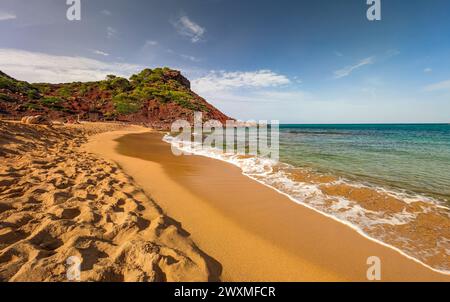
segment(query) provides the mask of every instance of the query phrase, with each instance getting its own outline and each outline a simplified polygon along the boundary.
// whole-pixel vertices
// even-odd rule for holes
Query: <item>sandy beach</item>
[[[381,259],[382,281],[450,281],[450,276],[438,273],[388,247],[368,239],[349,227],[317,212],[293,202],[285,196],[243,175],[238,168],[228,163],[199,156],[173,156],[170,145],[162,141],[163,134],[143,127],[105,123],[92,123],[46,126],[1,122],[0,151],[1,155],[0,184],[0,281],[67,281],[68,258],[77,257],[81,263],[80,281],[367,281],[367,259],[374,255]]]
[[[95,123],[85,123],[78,125],[53,126],[25,125],[18,123],[0,122],[0,281],[206,281],[218,279],[218,273],[210,268],[215,264],[214,260],[201,252],[177,222],[167,216],[159,206],[126,174],[115,163],[81,150],[91,134],[114,131],[123,133],[144,131],[142,127]],[[68,279],[67,272],[73,261],[68,263],[69,257],[76,257],[81,265],[80,279]]]
[[[301,295],[302,288],[335,296],[340,289],[349,297],[346,283],[375,283],[412,283],[412,296],[417,293],[416,283],[450,283],[450,40],[450,1],[313,0],[255,1],[90,1],[39,1],[4,0],[0,2],[0,31],[3,37],[0,49],[0,283],[112,283],[115,291],[124,283],[143,283],[145,292],[174,298],[261,297]]]
[[[305,207],[294,203],[283,195],[244,176],[238,168],[227,163],[198,156],[173,156],[169,145],[161,140],[163,134],[144,132],[133,134],[126,132],[111,132],[93,136],[85,149],[115,162],[143,188],[164,210],[171,217],[182,223],[182,227],[190,233],[192,239],[203,251],[217,260],[222,281],[367,281],[367,259],[372,256],[380,257],[382,265],[382,281],[450,281],[450,276],[438,273],[401,254],[395,250],[368,239],[349,227]]]

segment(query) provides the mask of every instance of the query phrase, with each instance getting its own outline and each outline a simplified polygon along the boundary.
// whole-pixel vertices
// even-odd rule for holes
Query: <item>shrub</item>
[[[14,90],[15,93],[14,81],[5,77],[0,76],[0,89],[5,89]]]
[[[39,93],[35,87],[26,82],[17,81],[13,79],[4,76],[0,76],[0,89],[6,89],[12,91],[10,92],[19,93],[26,95],[30,98],[35,99],[40,97]]]
[[[153,74],[160,75],[158,76],[162,77],[164,73],[165,72],[163,68],[156,68],[153,70]]]
[[[14,99],[10,97],[6,94],[0,93],[0,101],[10,102],[14,102]]]
[[[113,91],[113,94],[118,94],[129,91],[132,87],[130,83],[127,79],[119,77],[115,77],[104,81],[101,81],[99,86],[102,91]]]
[[[114,120],[116,117],[116,112],[107,112],[104,114],[104,118],[107,120]]]
[[[47,84],[34,84],[34,88],[36,88],[40,93],[44,95],[48,94],[51,90],[49,85]]]
[[[115,108],[116,112],[120,114],[129,114],[138,112],[141,108],[142,106],[142,101],[137,98],[133,96],[131,96],[125,93],[121,93],[114,97],[113,96],[113,101]]]
[[[84,84],[81,84],[78,90],[78,94],[81,96],[86,96],[86,95],[88,92],[88,85]]]
[[[59,89],[58,88],[57,95],[60,97],[65,98],[69,98],[72,94],[68,87],[63,87]]]
[[[197,103],[183,99],[178,99],[174,101],[176,102],[176,103],[185,108],[188,109],[195,111],[208,111],[207,107],[203,104]]]
[[[34,99],[39,99],[41,97],[38,91],[33,89],[34,90],[29,90],[27,94],[28,98],[31,99],[36,100]]]
[[[15,82],[13,81],[15,88],[17,92],[27,92],[29,90],[33,89],[30,84],[29,84],[25,82]]]
[[[42,104],[50,106],[55,105],[59,105],[63,102],[64,102],[63,100],[57,97],[46,97],[40,100]]]
[[[25,107],[30,110],[40,110],[41,108],[42,107],[37,104],[33,103],[28,103],[24,105],[26,106]]]

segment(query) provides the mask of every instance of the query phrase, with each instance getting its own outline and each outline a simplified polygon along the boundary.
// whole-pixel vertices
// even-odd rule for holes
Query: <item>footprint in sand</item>
[[[81,214],[81,212],[79,208],[75,207],[76,208],[65,208],[57,210],[55,214],[61,219],[67,219],[71,220],[76,218],[77,217]]]

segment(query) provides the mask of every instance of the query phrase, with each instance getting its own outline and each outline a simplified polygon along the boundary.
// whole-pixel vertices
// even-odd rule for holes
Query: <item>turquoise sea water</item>
[[[261,156],[248,156],[198,144],[183,144],[178,138],[167,135],[163,139],[176,148],[199,155],[226,161],[240,168],[243,174],[286,195],[294,202],[308,207],[348,225],[367,237],[386,244],[434,269],[450,275],[450,124],[376,124],[371,125],[280,125],[280,162]]]
[[[320,172],[343,176],[348,179],[406,191],[412,193],[430,196],[448,203],[450,199],[450,124],[382,124],[360,125],[299,125],[288,124],[280,126],[280,160],[298,167],[307,167]]]

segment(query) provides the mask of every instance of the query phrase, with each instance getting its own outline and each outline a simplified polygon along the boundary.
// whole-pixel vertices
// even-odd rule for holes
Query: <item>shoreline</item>
[[[188,146],[179,146],[174,138],[166,135],[162,140],[183,152],[218,160],[238,167],[245,176],[287,197],[293,202],[323,215],[349,227],[368,239],[397,251],[404,256],[440,274],[450,275],[450,255],[446,249],[445,240],[449,238],[450,222],[448,214],[449,208],[433,198],[421,195],[395,191],[356,180],[340,179],[339,174],[323,173],[280,162],[276,163],[253,157],[242,157],[238,155],[222,154],[212,149],[192,149]],[[374,223],[373,228],[370,222]]]
[[[262,185],[269,188],[286,197],[295,203],[299,205],[307,208],[322,215],[346,226],[352,229],[359,234],[367,239],[376,243],[384,246],[393,250],[397,252],[403,256],[435,272],[443,275],[450,276],[450,271],[444,271],[437,269],[414,257],[408,254],[399,248],[395,246],[380,240],[371,236],[355,225],[349,222],[315,208],[308,204],[299,200],[285,192],[250,175],[242,171],[242,174],[252,180],[257,182]],[[193,155],[221,161],[240,168],[237,164],[232,161],[221,158],[212,157],[204,154],[200,154],[192,153]],[[163,139],[164,143],[165,142],[169,144],[171,143]]]
[[[143,134],[153,136],[146,141],[141,138],[134,142],[134,148],[140,144],[144,148],[139,151],[124,147],[125,142],[129,145],[134,134],[124,136],[103,134],[96,137],[97,142],[90,142],[90,149],[117,162],[142,187],[151,194],[169,215],[182,222],[191,233],[193,240],[199,244],[200,248],[220,262],[223,267],[223,280],[232,281],[367,281],[365,274],[367,266],[361,254],[372,256],[369,251],[382,255],[382,263],[388,264],[381,281],[449,281],[450,277],[440,272],[435,271],[393,247],[374,240],[338,220],[292,200],[288,196],[242,174],[239,168],[225,162],[198,156],[190,156],[182,158],[171,158],[170,145],[161,140],[162,134]],[[243,189],[237,189],[248,195],[250,205],[240,205],[244,211],[224,200],[216,197],[206,187],[213,187],[212,190],[225,189],[216,181],[220,179],[231,184],[230,188],[235,189],[234,183],[237,179]],[[258,204],[250,197],[254,191],[262,191],[271,197],[262,203],[271,210],[261,209],[261,215],[250,214],[247,208],[258,209]],[[285,223],[286,229],[270,230],[261,218],[271,221],[268,212],[273,211],[275,202],[283,210],[277,212],[275,221]],[[260,259],[255,259],[248,255],[230,256],[234,251],[242,251],[239,242],[249,248],[264,252]],[[359,251],[349,251],[349,247],[344,248],[328,233],[334,233],[350,243]],[[326,249],[337,249],[338,263],[331,263],[325,259],[334,255]],[[295,223],[300,217],[307,217],[312,225]],[[224,246],[216,237],[220,235],[227,237],[229,246]],[[302,230],[295,232],[298,226],[312,228],[314,235]],[[300,240],[294,237],[297,232],[310,238]],[[147,182],[159,182],[160,188],[150,187]],[[359,268],[350,268],[345,263],[348,259],[353,266],[358,262]],[[349,259],[351,254],[359,256],[359,262]],[[181,193],[189,206],[178,201]],[[264,265],[271,261],[278,263],[269,267]],[[303,215],[296,217],[285,210]],[[204,215],[217,223],[207,222]],[[283,219],[283,215],[288,217],[288,226]],[[227,230],[240,240],[227,235]],[[211,165],[219,171],[212,172]],[[323,226],[328,232],[319,231]],[[238,264],[243,260],[251,263]],[[150,149],[158,149],[153,154]],[[317,248],[321,256],[317,258]],[[202,169],[208,173],[202,175]],[[277,229],[272,222],[270,226]]]
[[[450,272],[438,270],[423,262],[407,254],[400,249],[394,246],[372,237],[359,228],[348,222],[340,219],[332,215],[328,214],[316,209],[313,207],[307,204],[297,200],[288,194],[283,192],[278,189],[271,186],[249,176],[245,174],[243,174],[251,179],[256,181],[261,184],[270,188],[280,194],[285,196],[295,203],[299,205],[303,206],[324,216],[344,225],[352,229],[359,234],[365,238],[376,243],[384,246],[393,250],[397,252],[403,256],[421,265],[428,269],[440,274],[450,276]]]

